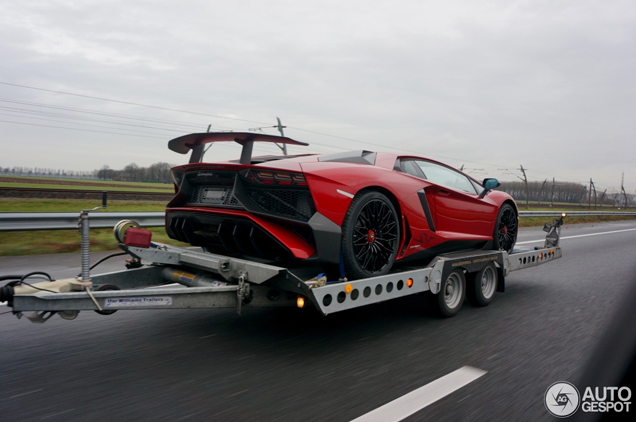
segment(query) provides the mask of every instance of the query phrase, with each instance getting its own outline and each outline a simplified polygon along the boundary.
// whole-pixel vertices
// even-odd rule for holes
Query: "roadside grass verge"
[[[144,187],[114,186],[77,185],[55,184],[18,183],[4,183],[0,182],[0,187],[11,188],[27,188],[50,189],[81,190],[109,191],[128,192],[174,193],[173,185],[164,184],[160,188]]]
[[[172,188],[172,183],[146,182],[136,182],[114,181],[109,181],[90,179],[60,178],[55,178],[22,176],[0,175],[0,186],[6,183],[17,183],[31,185],[43,185],[45,186],[52,183],[54,184],[67,186],[69,185],[94,186],[98,187],[103,186],[109,186],[128,187],[132,188],[139,187]]]
[[[567,216],[564,221],[565,224],[576,224],[593,223],[615,221],[636,220],[636,216]],[[552,223],[557,217],[525,217],[519,219],[519,227],[525,227],[542,226],[546,223]]]
[[[43,254],[52,254],[74,252],[79,252],[81,237],[78,230],[50,230],[48,231],[14,231],[0,233],[0,256],[13,256]],[[112,229],[90,229],[90,251],[103,251],[118,250],[117,242],[114,237]],[[185,247],[190,245],[173,240],[168,237],[163,227],[147,228],[153,233],[151,241]]]
[[[82,209],[91,209],[102,204],[99,200],[50,199],[0,199],[0,212],[75,212],[79,213]],[[151,212],[155,211],[160,212],[165,210],[167,202],[155,201],[131,201],[109,200],[107,209],[94,212]]]

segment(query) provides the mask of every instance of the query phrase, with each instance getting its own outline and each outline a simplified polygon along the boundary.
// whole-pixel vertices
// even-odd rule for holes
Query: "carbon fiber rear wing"
[[[250,164],[254,142],[263,142],[287,144],[305,146],[309,144],[284,137],[249,132],[208,132],[204,133],[194,133],[182,136],[171,140],[168,144],[169,149],[180,154],[186,154],[192,150],[189,163],[196,163],[200,162],[203,156],[204,148],[205,144],[216,142],[236,142],[243,146],[241,153],[240,164]]]

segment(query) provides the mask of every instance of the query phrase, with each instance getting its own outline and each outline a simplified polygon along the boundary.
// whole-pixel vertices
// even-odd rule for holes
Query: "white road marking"
[[[604,232],[595,233],[579,235],[567,236],[559,238],[562,239],[560,240],[567,239],[586,237],[608,234],[619,233],[623,232],[636,231],[636,227],[631,229],[627,229],[619,230]],[[536,240],[520,242],[517,242],[516,245],[523,244],[535,243],[539,242],[543,242],[546,240],[544,239],[539,239],[541,240]]]
[[[395,422],[400,421],[435,402],[441,399],[486,374],[488,372],[469,366],[465,366],[424,386],[413,391],[352,421],[353,422]]]
[[[37,389],[39,390],[35,390],[28,392],[16,395],[9,397],[9,399],[13,399],[19,397],[34,393],[39,392],[44,390],[42,389]]]
[[[73,409],[71,409],[64,411],[48,415],[41,418],[40,420],[42,420],[53,417],[57,416],[74,411],[75,411],[74,407]]]

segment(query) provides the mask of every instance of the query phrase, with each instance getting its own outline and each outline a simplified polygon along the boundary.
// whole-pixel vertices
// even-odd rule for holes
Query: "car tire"
[[[487,306],[493,299],[497,289],[498,277],[498,273],[497,269],[493,263],[489,263],[477,272],[471,275],[467,282],[467,297],[471,304],[475,306]]]
[[[366,191],[354,197],[345,216],[342,226],[341,248],[346,277],[350,279],[358,279],[383,275],[391,269],[398,252],[400,235],[400,227],[398,215],[391,201],[382,193],[375,191]]]
[[[436,294],[432,294],[431,292],[427,292],[428,296],[429,306],[435,315],[443,317],[451,317],[455,315],[460,311],[466,296],[466,281],[464,273],[462,269],[456,269],[448,275],[441,285],[440,291]]]
[[[512,254],[517,237],[518,227],[518,217],[516,211],[511,205],[506,203],[502,205],[499,211],[495,225],[493,235],[493,250],[502,250]]]

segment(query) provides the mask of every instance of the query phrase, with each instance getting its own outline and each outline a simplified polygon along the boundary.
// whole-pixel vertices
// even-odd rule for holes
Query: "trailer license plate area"
[[[106,299],[105,307],[109,308],[142,307],[155,306],[168,306],[172,305],[172,297],[142,297],[138,298],[112,298]]]

